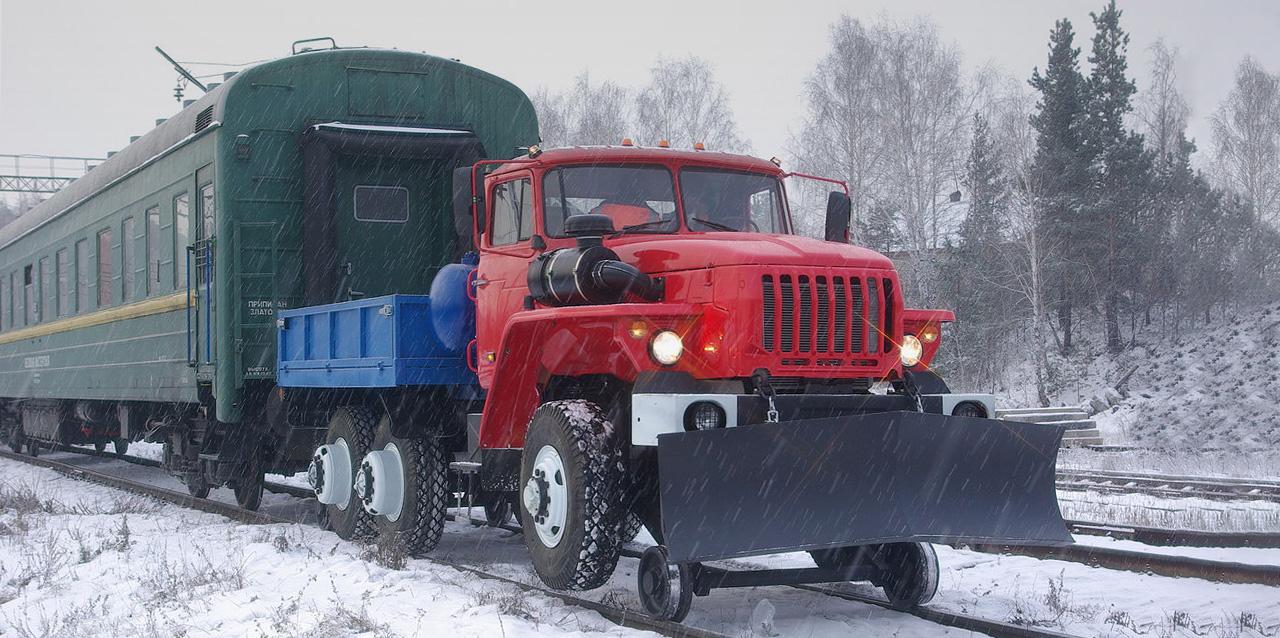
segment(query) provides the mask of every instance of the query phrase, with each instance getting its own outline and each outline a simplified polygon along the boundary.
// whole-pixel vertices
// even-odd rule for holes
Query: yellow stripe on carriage
[[[99,310],[82,315],[64,318],[44,324],[39,324],[0,334],[0,345],[104,324],[174,311],[188,307],[188,295],[184,291],[163,296],[144,300],[116,307]]]

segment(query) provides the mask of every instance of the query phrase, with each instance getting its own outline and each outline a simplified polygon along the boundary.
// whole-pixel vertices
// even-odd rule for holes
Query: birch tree
[[[1280,76],[1270,73],[1251,57],[1246,57],[1237,68],[1234,87],[1211,120],[1217,174],[1222,184],[1245,197],[1252,206],[1255,218],[1280,225]]]
[[[679,148],[688,148],[701,141],[708,149],[742,153],[750,146],[738,130],[729,101],[728,93],[715,77],[712,66],[706,60],[693,56],[677,59],[659,59],[651,69],[651,81],[638,95],[636,101],[636,119],[640,138],[646,145],[655,145],[662,139]]]

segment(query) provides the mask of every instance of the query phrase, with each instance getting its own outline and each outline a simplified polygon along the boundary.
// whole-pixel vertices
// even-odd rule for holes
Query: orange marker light
[[[632,337],[638,339],[643,339],[647,334],[647,327],[643,321],[635,321],[630,326],[627,333]]]
[[[670,144],[669,140],[663,139],[658,141],[658,147],[663,148],[669,148]]]
[[[695,142],[693,145],[693,149],[698,151],[702,151],[706,148],[704,144],[701,142]]]
[[[633,146],[632,138],[626,137],[622,139],[621,145],[627,147]]]
[[[939,337],[938,327],[932,325],[926,325],[919,335],[920,340],[926,343],[934,343]]]

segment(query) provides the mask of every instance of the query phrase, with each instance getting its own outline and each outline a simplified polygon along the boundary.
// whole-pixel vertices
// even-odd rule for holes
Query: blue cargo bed
[[[475,376],[466,366],[465,347],[451,349],[443,343],[434,328],[430,296],[425,295],[390,295],[381,297],[281,311],[278,315],[277,384],[284,387],[347,388],[369,388],[420,385],[462,385],[475,383]]]

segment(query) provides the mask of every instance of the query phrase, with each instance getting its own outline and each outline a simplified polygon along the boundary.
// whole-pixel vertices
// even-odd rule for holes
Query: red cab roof
[[[637,163],[678,164],[693,164],[781,175],[783,171],[770,161],[747,155],[720,152],[633,146],[579,146],[544,150],[536,159],[516,158],[515,162],[501,166],[494,174],[531,166],[546,166],[572,164]]]

